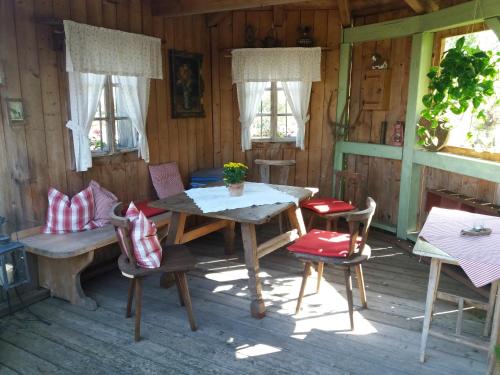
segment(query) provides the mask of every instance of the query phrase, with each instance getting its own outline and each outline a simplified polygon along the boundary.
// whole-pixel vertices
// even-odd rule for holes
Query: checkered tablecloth
[[[484,286],[500,278],[500,217],[477,214],[458,210],[445,209],[434,207],[430,212],[419,236],[431,244],[455,258],[476,287]],[[462,236],[460,233],[462,229],[471,229],[477,222],[492,230],[491,235],[474,237],[468,236]]]

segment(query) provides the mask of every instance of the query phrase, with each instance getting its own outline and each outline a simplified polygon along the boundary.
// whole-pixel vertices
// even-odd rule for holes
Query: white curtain
[[[69,80],[69,89],[71,101],[71,119],[66,126],[72,130],[76,171],[85,171],[92,166],[92,159],[89,141],[89,132],[92,124],[106,76],[104,75],[88,73],[68,72]]]
[[[297,123],[297,127],[296,146],[304,150],[305,125],[309,120],[308,110],[309,106],[312,85],[312,81],[284,81],[282,84],[286,97],[292,111],[294,117]]]
[[[148,107],[150,87],[150,78],[123,76],[114,76],[113,78],[119,85],[117,91],[120,100],[124,105],[123,109],[127,114],[130,119],[133,126],[139,134],[138,145],[139,156],[147,162],[149,162],[149,151],[146,133],[146,122]]]
[[[238,99],[240,116],[239,119],[242,127],[241,134],[241,145],[243,151],[251,149],[251,125],[256,115],[263,94],[266,86],[266,82],[246,82],[242,83],[237,83],[237,95]]]
[[[134,76],[161,79],[163,74],[162,66],[161,39],[149,36],[87,25],[64,19],[64,25],[66,44],[66,71],[88,72],[99,74]]]

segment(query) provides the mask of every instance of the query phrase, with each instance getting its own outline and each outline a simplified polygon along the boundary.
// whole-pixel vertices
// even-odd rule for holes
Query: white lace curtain
[[[237,86],[238,99],[240,115],[240,121],[242,128],[242,150],[251,150],[251,139],[250,128],[258,110],[258,104],[261,100],[266,82],[282,82],[286,96],[297,124],[296,146],[302,149],[305,147],[304,142],[305,126],[309,119],[308,111],[312,82],[321,80],[321,48],[266,48],[236,49],[232,51],[232,75],[233,81]]]
[[[146,134],[146,121],[149,96],[150,78],[159,79],[163,78],[162,69],[161,40],[157,38],[136,34],[96,27],[65,20],[64,24],[66,43],[66,67],[69,77],[71,112],[71,120],[66,124],[73,132],[75,163],[76,171],[85,171],[93,165],[88,137],[93,118],[95,114],[106,76],[111,74],[115,81],[119,82],[121,88],[117,91],[121,101],[125,104],[125,110],[139,136],[138,142],[139,156],[149,163],[149,152]]]

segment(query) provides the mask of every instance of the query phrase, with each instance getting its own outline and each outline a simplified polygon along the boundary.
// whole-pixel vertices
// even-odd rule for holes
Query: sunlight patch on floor
[[[245,344],[236,348],[235,354],[236,358],[241,359],[251,357],[255,357],[275,353],[279,352],[283,349],[265,344],[261,344],[251,345]]]
[[[226,282],[239,280],[248,279],[248,271],[244,268],[239,268],[241,269],[229,270],[225,269],[221,271],[217,272],[211,272],[206,274],[205,277],[212,280],[219,282]],[[272,276],[265,272],[260,272],[259,275],[260,278],[268,278]]]

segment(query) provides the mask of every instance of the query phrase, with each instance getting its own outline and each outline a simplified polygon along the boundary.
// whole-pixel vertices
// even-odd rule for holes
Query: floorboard
[[[320,294],[315,294],[316,272],[312,274],[306,290],[301,312],[295,316],[294,312],[303,266],[283,248],[261,259],[261,276],[268,315],[260,321],[249,317],[249,295],[241,243],[238,237],[235,256],[223,256],[223,235],[216,233],[188,244],[199,260],[199,267],[188,276],[194,312],[199,328],[197,332],[190,332],[185,310],[179,306],[176,288],[160,289],[158,276],[144,281],[142,342],[133,342],[133,319],[124,318],[128,281],[116,270],[89,280],[84,286],[87,293],[99,303],[96,311],[86,311],[61,300],[48,298],[31,306],[32,311],[51,325],[43,324],[25,310],[0,319],[0,374],[221,374],[344,374],[483,374],[486,368],[486,354],[472,349],[431,337],[428,346],[428,360],[424,365],[417,362],[429,267],[397,244],[386,236],[372,232],[369,242],[373,249],[373,257],[364,267],[369,309],[360,309],[358,290],[354,288],[355,330],[350,332],[342,271],[329,267],[325,269]],[[446,302],[438,301],[433,323],[441,329],[454,330],[457,315],[455,306]],[[463,329],[468,333],[480,337],[484,322],[484,313],[474,309],[465,311]],[[443,274],[440,289],[481,299],[479,295]],[[273,235],[274,227],[259,228],[258,235],[260,242]]]

